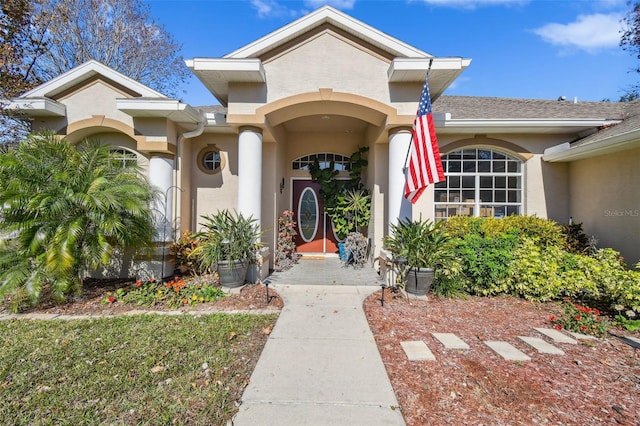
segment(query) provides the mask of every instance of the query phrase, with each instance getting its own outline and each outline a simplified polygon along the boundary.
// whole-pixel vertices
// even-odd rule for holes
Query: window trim
[[[498,147],[488,146],[465,146],[456,148],[442,155],[443,163],[448,160],[444,158],[453,153],[459,152],[461,156],[460,160],[461,166],[459,171],[449,172],[448,167],[448,162],[444,164],[445,170],[446,184],[445,188],[438,188],[436,183],[434,187],[434,219],[439,220],[446,220],[454,215],[449,216],[449,208],[456,208],[456,215],[463,215],[466,208],[466,216],[479,217],[503,217],[495,214],[495,207],[505,207],[504,216],[514,213],[508,213],[509,207],[516,207],[519,215],[524,214],[525,200],[525,160],[514,154]],[[437,201],[438,190],[451,190],[449,178],[453,176],[461,177],[460,185],[461,197],[464,190],[462,182],[462,177],[474,177],[474,194],[473,203],[462,200],[456,201]],[[507,180],[505,186],[506,195],[504,203],[495,201],[495,192],[493,202],[482,202],[480,193],[483,189],[480,185],[481,177],[493,177],[503,177]],[[464,172],[464,150],[476,150],[476,166],[473,172]],[[519,201],[513,202],[508,201],[509,177],[519,178]],[[480,158],[478,150],[486,150],[491,152],[490,165],[490,171],[478,171],[477,162],[488,160]],[[505,155],[505,172],[492,171],[493,167],[494,153]],[[519,171],[513,172],[508,171],[508,161],[517,161],[519,165]],[[493,209],[491,216],[483,215],[483,209]],[[444,216],[438,216],[438,207],[445,207]],[[495,180],[493,185],[485,190],[496,191]],[[471,186],[466,191],[472,191]]]
[[[225,157],[220,149],[214,144],[209,144],[200,150],[197,157],[197,165],[200,171],[206,174],[210,175],[214,175],[221,172],[224,168],[226,164]],[[204,166],[204,161],[206,156],[211,153],[217,153],[220,157],[220,166],[214,169],[209,169]]]

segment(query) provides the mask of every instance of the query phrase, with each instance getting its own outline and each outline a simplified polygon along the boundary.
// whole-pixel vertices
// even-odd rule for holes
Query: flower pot
[[[341,261],[345,261],[347,260],[346,257],[345,246],[344,242],[338,242],[339,256],[339,257]]]
[[[245,279],[248,266],[248,259],[243,260],[229,261],[220,261],[217,265],[217,271],[221,285],[228,288],[240,287],[245,284]]]
[[[434,268],[411,268],[407,274],[405,289],[407,293],[420,296],[426,295],[429,291],[434,279]]]

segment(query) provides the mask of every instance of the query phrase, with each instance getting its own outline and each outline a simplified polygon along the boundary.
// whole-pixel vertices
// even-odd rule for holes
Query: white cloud
[[[294,18],[310,12],[309,9],[313,10],[325,5],[330,5],[338,9],[347,10],[352,9],[356,1],[357,0],[305,0],[304,3],[305,9],[293,9],[286,6],[287,2],[283,2],[276,0],[251,0],[251,4],[256,10],[260,18],[275,17],[287,17]]]
[[[621,20],[624,15],[616,13],[606,14],[578,15],[576,21],[567,24],[549,23],[532,31],[544,40],[554,45],[565,47],[576,47],[588,51],[593,51],[604,48],[618,47],[620,39],[622,27]]]
[[[356,1],[357,0],[305,0],[305,6],[315,9],[322,6],[327,5],[333,6],[338,9],[345,9],[349,10],[352,9]]]
[[[298,13],[289,9],[285,6],[281,4],[276,0],[251,0],[251,4],[256,10],[260,18],[273,17],[287,17],[296,16]]]
[[[442,6],[465,9],[475,9],[484,6],[497,6],[504,5],[508,6],[515,5],[522,5],[527,3],[531,0],[418,0],[424,3],[437,6]]]

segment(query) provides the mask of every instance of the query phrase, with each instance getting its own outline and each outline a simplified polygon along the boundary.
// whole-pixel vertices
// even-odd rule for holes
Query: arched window
[[[136,166],[137,162],[137,155],[133,152],[123,148],[116,148],[111,150],[112,157],[111,161],[114,166],[118,166],[123,168]]]
[[[469,148],[454,151],[442,156],[443,167],[445,172],[446,180],[435,185],[435,219],[439,220],[458,215],[489,217],[501,217],[522,213],[522,183],[523,179],[522,168],[522,161],[508,154],[497,150],[485,148]]]
[[[314,163],[317,158],[321,169],[324,169],[329,167],[332,161],[334,161],[334,170],[341,171],[350,171],[350,157],[332,153],[316,153],[300,157],[292,161],[292,170],[309,170],[309,165]]]

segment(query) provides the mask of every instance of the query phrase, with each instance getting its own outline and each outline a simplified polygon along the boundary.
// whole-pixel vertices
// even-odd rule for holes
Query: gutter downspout
[[[177,152],[177,161],[175,162],[174,175],[174,204],[173,208],[174,214],[173,213],[174,220],[180,217],[180,223],[182,226],[182,215],[178,216],[181,209],[181,201],[183,189],[181,188],[182,183],[183,145],[184,140],[194,138],[199,136],[203,133],[206,121],[204,118],[198,121],[196,129],[182,134],[178,137],[176,150]],[[180,230],[176,228],[173,238],[174,242],[176,239],[176,232],[179,236],[181,234]]]

